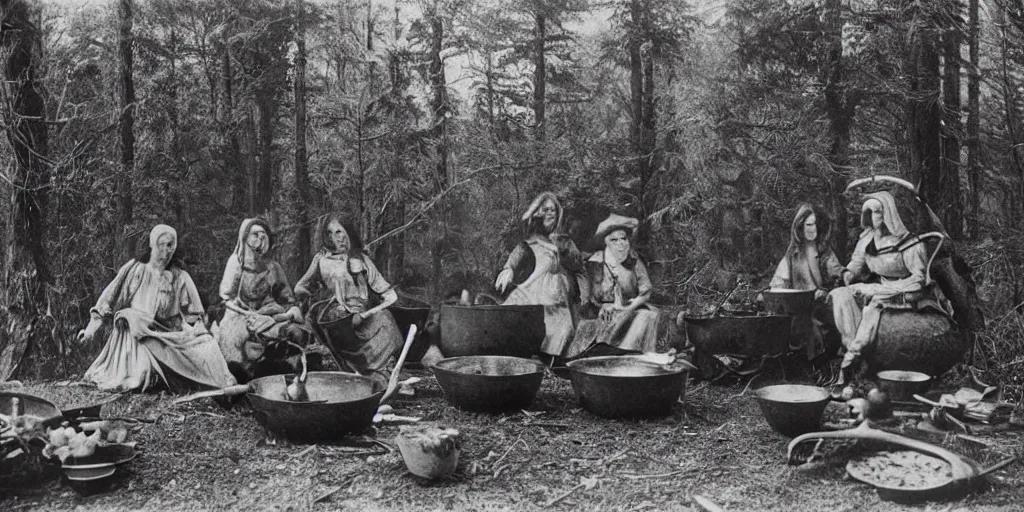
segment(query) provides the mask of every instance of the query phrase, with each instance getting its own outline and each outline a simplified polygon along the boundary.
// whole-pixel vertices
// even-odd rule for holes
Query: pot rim
[[[501,355],[468,355],[464,356],[456,356],[444,358],[437,361],[429,366],[433,370],[459,376],[467,376],[501,378],[516,377],[534,375],[538,373],[543,374],[545,366],[538,361],[531,359],[513,356]],[[533,371],[529,371],[524,373],[519,373],[500,375],[495,375],[466,373],[442,366],[442,363],[450,362],[460,360],[513,360],[530,364],[534,367]]]

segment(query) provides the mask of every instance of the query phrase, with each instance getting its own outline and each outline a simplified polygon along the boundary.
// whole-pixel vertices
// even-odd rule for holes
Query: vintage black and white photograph
[[[0,511],[329,511],[844,512],[879,511],[1006,512],[1024,510],[1024,231],[1024,8],[1024,0],[0,0]]]

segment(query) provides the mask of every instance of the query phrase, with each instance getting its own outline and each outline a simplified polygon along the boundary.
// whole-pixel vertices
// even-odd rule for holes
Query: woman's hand
[[[506,288],[512,281],[514,273],[511,268],[504,268],[499,274],[495,282],[495,289],[501,293],[504,293]]]
[[[372,314],[372,310],[363,312],[357,313],[352,314],[352,323],[353,327],[357,327],[367,318]]]
[[[610,320],[619,309],[613,304],[607,303],[603,303],[601,307],[599,314],[599,319],[604,320]]]
[[[828,292],[820,288],[815,290],[815,300],[820,300],[828,296]]]
[[[102,319],[97,318],[93,318],[87,326],[77,334],[78,343],[85,343],[90,342],[94,339],[97,332],[102,325]]]
[[[844,281],[844,285],[849,286],[853,280],[853,274],[850,270],[845,270],[842,275],[843,281]]]

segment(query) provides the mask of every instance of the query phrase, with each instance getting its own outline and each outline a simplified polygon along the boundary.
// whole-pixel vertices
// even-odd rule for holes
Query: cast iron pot
[[[697,369],[687,362],[680,360],[668,365],[657,364],[635,355],[603,356],[573,360],[568,363],[570,377],[575,394],[585,409],[596,415],[608,418],[646,417],[667,416],[685,388],[688,372]]]
[[[489,412],[500,412],[524,409],[531,404],[539,390],[543,377],[543,365],[534,360],[504,356],[464,356],[443,359],[434,364],[433,371],[448,402],[461,409],[472,411]]]
[[[412,307],[392,306],[388,308],[392,315],[404,338],[407,334],[411,325],[417,325],[417,334],[407,356],[407,362],[419,362],[429,348],[431,341],[425,328],[429,318],[430,312],[430,307]]]
[[[717,354],[750,357],[773,356],[788,352],[791,332],[792,317],[788,315],[744,313],[732,313],[710,317],[684,316],[685,328],[689,342],[698,350],[709,355]]]
[[[270,431],[287,438],[299,441],[313,441],[336,440],[348,433],[358,433],[372,425],[372,421],[385,390],[383,385],[365,376],[340,372],[308,372],[306,385],[310,401],[290,401],[284,396],[287,385],[285,375],[273,375],[253,380],[249,384],[248,398],[261,422]]]
[[[529,358],[539,350],[545,337],[544,307],[539,305],[476,305],[472,306],[442,305],[440,313],[441,338],[439,342],[439,348],[445,357],[454,357],[476,355],[500,355],[524,358]]]
[[[768,424],[778,433],[788,437],[794,437],[817,430],[820,426],[824,411],[830,399],[829,393],[823,388],[813,386],[794,384],[779,384],[762,387],[754,391],[754,396]]]
[[[864,350],[864,357],[871,371],[899,370],[916,371],[932,376],[939,376],[964,359],[970,344],[970,337],[955,328],[954,324],[944,315],[936,312],[893,309],[887,309],[882,312],[875,341]]]

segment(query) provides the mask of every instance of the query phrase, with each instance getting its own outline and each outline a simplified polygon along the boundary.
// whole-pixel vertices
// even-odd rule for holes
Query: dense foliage
[[[316,236],[316,221],[331,210],[352,217],[385,273],[407,297],[435,303],[456,290],[490,291],[493,276],[520,233],[518,218],[535,193],[549,188],[564,198],[569,233],[586,249],[595,225],[611,210],[647,219],[638,241],[655,278],[661,304],[691,306],[730,291],[738,274],[757,286],[767,279],[788,240],[790,220],[800,201],[818,202],[840,216],[836,252],[845,255],[856,232],[856,199],[840,194],[849,178],[888,173],[919,183],[971,261],[991,322],[979,339],[979,352],[999,361],[987,368],[1000,376],[1019,375],[1023,328],[1011,310],[1023,302],[1024,237],[1014,222],[1024,207],[1024,52],[1024,0],[986,2],[975,33],[970,2],[740,0],[726,3],[676,0],[405,0],[393,2],[350,0],[125,0],[81,4],[4,0],[4,61],[12,60],[12,40],[35,37],[35,82],[42,93],[49,141],[46,157],[44,252],[49,271],[33,299],[46,320],[34,326],[30,374],[57,375],[77,372],[97,347],[77,347],[70,341],[102,288],[157,221],[177,226],[190,271],[210,304],[241,218],[262,215],[278,229],[277,253],[294,279],[311,257],[296,241],[303,225]],[[132,51],[134,157],[125,161],[121,41]],[[8,245],[16,234],[17,191],[31,183],[9,156],[4,175]],[[13,85],[7,85],[3,123],[10,134],[18,119]],[[307,165],[296,167],[296,128],[306,133]],[[304,95],[294,96],[299,54],[305,58]],[[29,6],[24,30],[9,22],[19,6]],[[8,289],[21,259],[5,253]],[[306,102],[305,125],[296,125],[297,102]],[[7,138],[0,151],[11,156],[18,139]],[[27,77],[4,76],[15,85]]]

